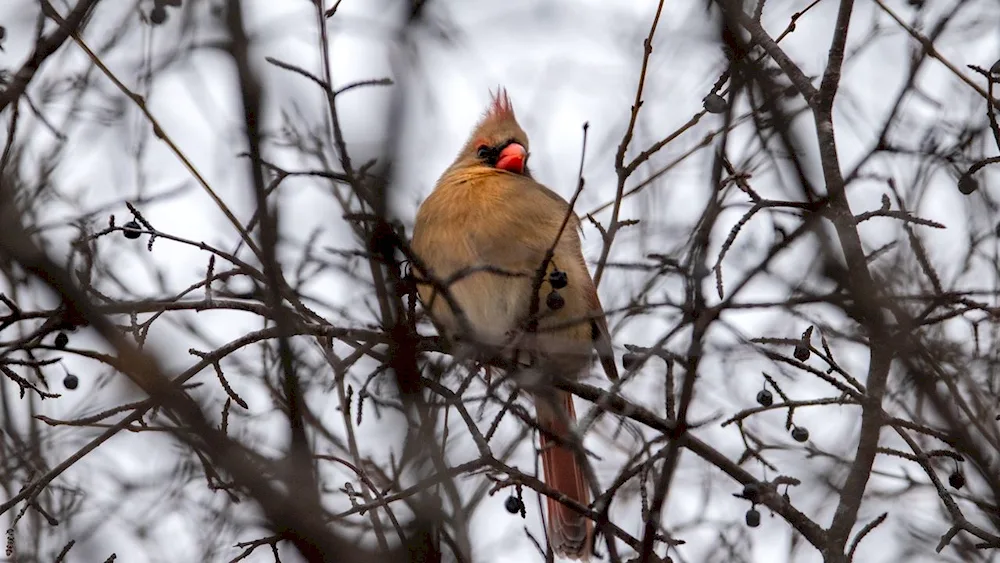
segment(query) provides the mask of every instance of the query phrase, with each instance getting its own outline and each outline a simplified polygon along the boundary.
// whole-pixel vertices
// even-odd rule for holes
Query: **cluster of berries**
[[[798,442],[806,442],[809,438],[809,432],[805,427],[796,425],[792,427],[791,435],[794,440]],[[763,389],[757,393],[756,401],[762,406],[767,407],[771,406],[774,402],[773,395],[768,389]]]
[[[549,275],[549,283],[552,288],[551,292],[546,296],[546,306],[551,310],[555,311],[565,307],[565,298],[557,291],[564,288],[568,285],[568,280],[566,272],[554,269]]]

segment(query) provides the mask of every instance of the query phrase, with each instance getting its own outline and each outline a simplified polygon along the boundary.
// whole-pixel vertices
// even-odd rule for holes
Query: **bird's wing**
[[[619,378],[613,350],[611,337],[606,318],[595,286],[592,279],[588,273],[584,290],[589,308],[589,313],[594,316],[591,320],[591,336],[594,347],[599,357],[606,376],[613,381]],[[569,212],[569,203],[560,195],[540,183],[532,182],[538,191],[547,198],[558,203],[557,207],[562,214]],[[582,229],[580,220],[576,214],[572,213],[566,229],[573,231]],[[576,257],[585,272],[589,272],[581,247],[577,244]]]

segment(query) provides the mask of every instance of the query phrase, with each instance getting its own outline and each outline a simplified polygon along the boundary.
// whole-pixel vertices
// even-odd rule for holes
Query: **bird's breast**
[[[521,255],[508,234],[503,232],[505,222],[502,218],[504,204],[500,194],[480,186],[459,186],[451,190],[436,190],[422,205],[415,225],[412,248],[434,278],[446,285],[451,298],[478,339],[498,343],[503,342],[509,332],[518,327],[520,319],[528,309],[528,295],[530,291],[530,272],[524,271]],[[421,299],[436,322],[453,335],[463,333],[460,315],[449,306],[442,292],[429,285],[422,285]],[[503,247],[506,252],[497,252],[497,246]]]

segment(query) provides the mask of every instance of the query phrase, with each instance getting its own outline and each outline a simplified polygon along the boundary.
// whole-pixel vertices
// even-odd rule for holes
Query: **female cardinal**
[[[566,200],[533,179],[526,166],[529,142],[517,121],[507,93],[500,90],[453,163],[440,178],[433,193],[420,205],[413,232],[412,249],[425,271],[418,271],[420,298],[438,328],[449,340],[457,337],[492,346],[514,348],[525,354],[540,373],[577,379],[589,370],[595,348],[609,378],[617,379],[610,337],[598,295],[580,249],[579,221]],[[590,493],[571,438],[575,414],[571,395],[549,386],[534,391],[545,481],[552,489],[587,507]],[[547,497],[549,544],[562,557],[587,558],[592,534],[590,520],[552,497]]]

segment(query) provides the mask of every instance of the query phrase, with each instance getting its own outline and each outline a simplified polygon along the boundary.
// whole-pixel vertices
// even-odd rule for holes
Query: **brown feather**
[[[568,425],[562,420],[575,421],[575,411],[571,395],[559,390],[556,394],[557,408],[564,411],[561,416],[542,400],[536,401],[539,425],[544,430],[540,434],[540,448],[545,483],[579,504],[586,506],[590,505],[590,490],[582,470],[572,449],[559,443],[559,440],[567,441],[571,439]],[[554,552],[558,555],[578,559],[586,559],[589,555],[593,534],[593,526],[589,519],[554,498],[546,497],[548,541]]]

